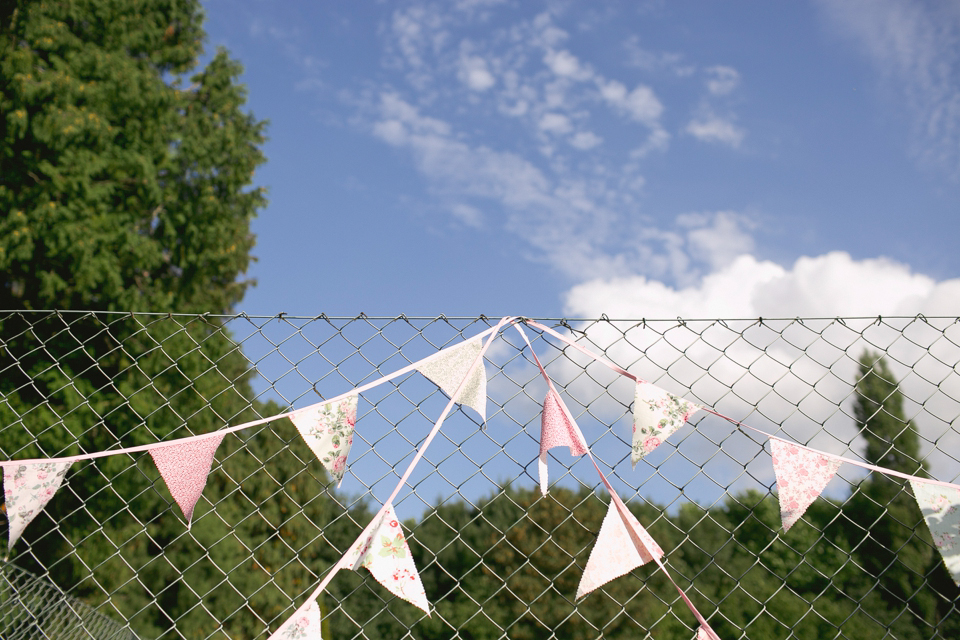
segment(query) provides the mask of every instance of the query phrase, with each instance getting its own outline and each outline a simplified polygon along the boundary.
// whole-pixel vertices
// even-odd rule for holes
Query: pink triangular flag
[[[392,504],[388,504],[379,521],[372,529],[370,535],[356,544],[352,552],[350,569],[357,570],[362,567],[367,568],[377,581],[397,596],[413,604],[430,616],[429,606],[421,580]]]
[[[786,532],[797,522],[812,502],[816,500],[840,467],[841,461],[817,453],[777,438],[771,438],[771,447],[774,471],[776,476],[783,528]]]
[[[72,462],[48,462],[28,464],[21,464],[14,461],[3,464],[3,481],[5,504],[8,521],[8,549],[12,548],[27,526],[43,509],[59,488]]]
[[[636,389],[634,407],[634,417],[631,460],[634,465],[657,447],[668,437],[684,425],[701,407],[674,395],[647,382],[638,382]]]
[[[223,438],[223,433],[183,443],[162,444],[151,447],[149,451],[157,468],[187,521],[188,529],[191,527],[194,508],[202,493],[212,466],[215,453]]]
[[[580,598],[606,583],[625,574],[638,567],[663,556],[663,551],[633,515],[628,510],[626,523],[612,500],[604,519],[596,542],[592,551],[578,587],[576,598]]]
[[[295,612],[275,633],[270,636],[267,640],[321,640],[322,614],[320,607],[315,599],[310,599]]]
[[[304,440],[337,482],[341,483],[345,471],[347,458],[353,442],[358,402],[358,395],[353,395],[338,401],[316,404],[294,412],[288,416],[301,434]]]
[[[571,456],[579,456],[585,454],[587,450],[564,409],[562,401],[553,390],[548,390],[543,406],[540,443],[539,468],[540,483],[542,494],[546,496],[548,481],[547,458],[548,450],[555,447],[567,446]]]
[[[945,565],[956,583],[960,587],[960,490],[930,483],[917,479],[910,479],[915,497],[930,531],[935,545],[941,554]]]
[[[478,339],[443,350],[440,356],[416,367],[418,371],[440,387],[449,397],[453,397],[459,387],[466,377],[469,370],[481,352],[482,346]],[[485,422],[486,410],[486,391],[487,381],[484,363],[482,357],[464,385],[460,393],[454,400],[459,403],[474,408]]]

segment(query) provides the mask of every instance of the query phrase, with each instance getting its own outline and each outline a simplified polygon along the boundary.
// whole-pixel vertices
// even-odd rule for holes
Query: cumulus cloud
[[[601,96],[609,104],[633,119],[652,127],[658,126],[658,121],[663,112],[664,107],[652,89],[645,85],[641,84],[628,92],[626,86],[621,82],[614,80],[602,81],[598,83]]]
[[[852,412],[859,357],[868,350],[885,352],[904,395],[906,415],[918,425],[924,455],[935,477],[952,481],[960,472],[960,463],[941,452],[960,445],[960,437],[950,425],[960,411],[960,373],[950,364],[960,361],[960,327],[951,320],[936,320],[938,314],[957,314],[960,279],[938,282],[899,263],[882,258],[858,260],[841,251],[800,259],[788,268],[744,254],[691,286],[677,287],[640,275],[594,279],[575,286],[567,293],[565,311],[569,317],[598,317],[605,312],[613,321],[580,325],[582,343],[649,381],[754,427],[837,454],[858,457],[864,449]],[[677,447],[687,459],[713,464],[710,489],[719,497],[732,489],[770,485],[773,480],[769,459],[756,443],[733,426],[708,416],[674,435],[664,450],[649,461],[661,476],[680,472],[669,459]],[[625,409],[632,400],[632,385],[603,367],[578,358],[574,364],[560,359],[550,373],[570,381],[569,392],[578,397],[601,399],[591,406],[591,414],[608,423],[630,419]],[[843,495],[846,485],[864,474],[847,466],[830,491]],[[629,424],[622,424],[616,433],[629,440]],[[618,318],[646,318],[645,322],[616,322]],[[718,323],[709,318],[743,318]],[[920,311],[927,318],[912,318]]]

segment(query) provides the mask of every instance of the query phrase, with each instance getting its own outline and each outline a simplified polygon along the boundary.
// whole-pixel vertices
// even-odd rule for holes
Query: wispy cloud
[[[897,86],[914,115],[913,153],[925,164],[941,167],[960,181],[960,45],[960,3],[948,1],[940,2],[915,2],[908,0],[821,0],[820,4],[830,23],[857,42],[886,78]]]
[[[744,131],[729,120],[720,117],[707,110],[706,113],[691,120],[685,128],[687,133],[704,142],[725,144],[735,148],[739,147],[743,140],[745,135]]]

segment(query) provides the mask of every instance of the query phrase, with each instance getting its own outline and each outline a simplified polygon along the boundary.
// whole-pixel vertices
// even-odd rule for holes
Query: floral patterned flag
[[[948,570],[956,583],[960,587],[960,490],[928,483],[918,479],[910,479],[915,497],[927,524],[936,546],[939,551]]]
[[[783,528],[786,532],[796,523],[813,501],[817,499],[841,465],[841,461],[828,457],[776,438],[771,438],[772,459],[777,482]]]
[[[191,526],[194,509],[202,493],[212,466],[215,453],[224,436],[221,434],[184,443],[174,443],[152,447],[149,451],[157,468],[187,521],[188,530]]]
[[[701,407],[669,393],[649,383],[639,382],[636,388],[634,407],[634,417],[631,460],[634,465],[657,447],[668,437],[685,424]]]
[[[357,542],[352,552],[350,568],[354,570],[364,567],[385,587],[399,597],[413,604],[430,616],[429,606],[420,577],[415,565],[392,504],[389,503],[378,523],[372,529],[371,534],[364,539]]]
[[[539,466],[539,473],[541,490],[543,495],[547,494],[548,475],[547,470],[547,453],[549,449],[556,447],[567,446],[571,456],[580,456],[587,452],[585,447],[563,409],[561,400],[553,390],[549,390],[543,404],[541,427]]]
[[[322,640],[321,632],[322,614],[320,607],[315,599],[310,599],[299,608],[275,633],[270,636],[268,640]]]
[[[417,370],[441,388],[451,398],[464,379],[471,366],[481,352],[482,347],[479,339],[450,348],[445,349],[442,356],[418,366]],[[486,420],[486,389],[487,381],[484,363],[482,359],[470,375],[459,395],[453,400],[474,409],[480,414],[482,421]]]
[[[580,598],[606,583],[625,574],[638,567],[663,556],[663,550],[629,511],[627,523],[611,500],[596,542],[592,551],[578,587],[576,598]],[[628,526],[633,530],[631,535]]]
[[[359,395],[352,395],[340,401],[316,404],[290,414],[289,418],[295,425],[305,441],[338,483],[338,487],[342,480],[348,455],[353,442]]]
[[[19,464],[14,461],[3,464],[3,484],[6,510],[8,521],[8,549],[12,548],[30,522],[34,519],[50,500],[61,485],[64,477],[73,462],[48,462],[29,464]]]

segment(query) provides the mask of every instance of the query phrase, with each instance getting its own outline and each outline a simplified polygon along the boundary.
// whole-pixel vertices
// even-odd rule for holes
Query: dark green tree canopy
[[[19,2],[12,10],[3,11],[0,40],[0,261],[0,307],[126,310],[227,311],[241,299],[248,282],[238,280],[247,268],[253,243],[249,222],[265,201],[262,189],[251,187],[254,169],[263,162],[264,124],[242,110],[246,91],[234,81],[242,69],[220,49],[203,70],[185,78],[197,64],[205,36],[199,4],[191,0],[76,0],[70,1]]]

